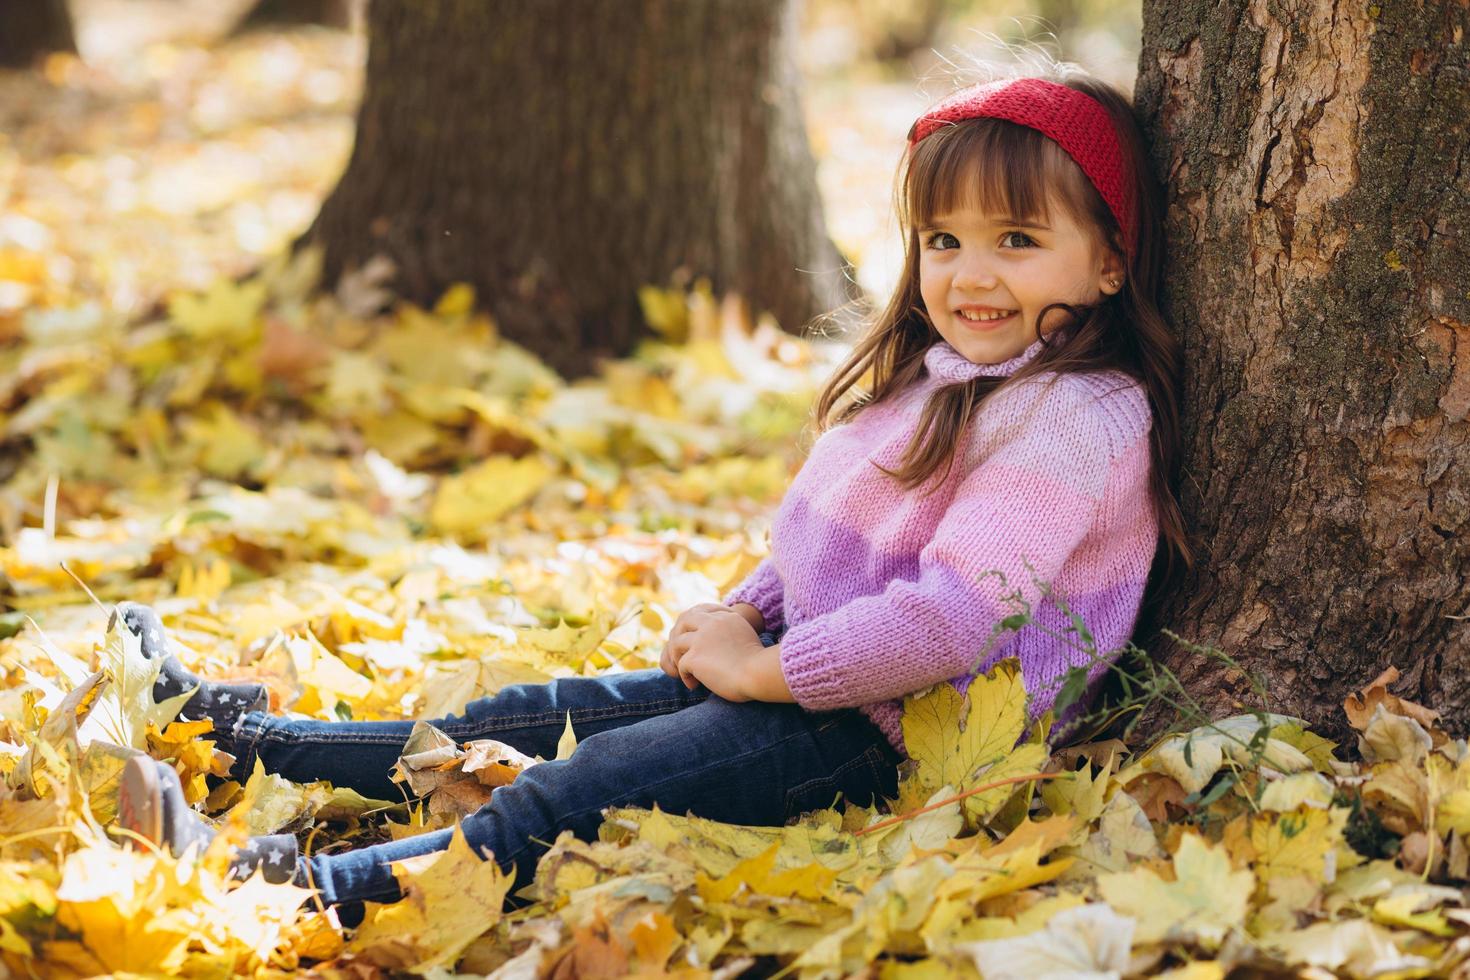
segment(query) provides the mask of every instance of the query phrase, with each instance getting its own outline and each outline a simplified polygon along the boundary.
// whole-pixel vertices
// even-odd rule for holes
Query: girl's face
[[[1042,310],[1051,303],[1092,304],[1120,290],[1123,276],[1122,259],[1103,245],[1092,228],[1080,225],[1058,201],[1051,201],[1047,217],[1022,218],[987,212],[974,203],[942,215],[918,228],[920,292],[930,318],[941,337],[972,363],[997,364],[1021,354],[1037,338],[1037,319]],[[1068,321],[1064,311],[1052,310],[1041,328],[1048,335]]]

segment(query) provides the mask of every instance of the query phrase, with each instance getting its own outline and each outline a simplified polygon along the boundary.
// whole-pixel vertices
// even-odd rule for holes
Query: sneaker
[[[121,778],[118,799],[118,824],[177,857],[196,845],[201,853],[218,834],[211,825],[185,802],[180,780],[172,767],[146,756],[132,756],[125,765]],[[253,837],[231,855],[229,877],[244,879],[260,869],[266,882],[280,884],[301,878],[298,845],[293,834],[277,834]]]
[[[239,717],[247,712],[268,710],[269,699],[266,687],[259,683],[227,683],[206,681],[187,669],[169,649],[168,635],[157,613],[148,605],[123,601],[116,606],[124,625],[140,639],[142,654],[147,659],[160,661],[160,674],[154,686],[154,699],[159,702],[194,689],[195,693],[180,711],[179,719],[187,721],[209,718],[217,732],[228,736]]]

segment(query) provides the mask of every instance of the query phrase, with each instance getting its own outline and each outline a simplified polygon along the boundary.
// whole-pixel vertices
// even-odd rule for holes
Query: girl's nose
[[[989,263],[982,257],[968,257],[956,271],[953,280],[954,287],[958,289],[993,289],[997,284],[996,277]]]

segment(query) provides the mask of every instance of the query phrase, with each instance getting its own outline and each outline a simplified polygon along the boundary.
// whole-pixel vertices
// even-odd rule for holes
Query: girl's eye
[[[942,250],[948,248],[938,244],[941,239],[954,239],[952,234],[945,232],[934,232],[928,239],[926,243],[928,247]],[[957,239],[955,239],[955,240],[957,246]]]
[[[1029,247],[1035,243],[1027,234],[1017,231],[1006,232],[1002,237],[1001,242],[1003,246],[1017,248],[1024,248]]]

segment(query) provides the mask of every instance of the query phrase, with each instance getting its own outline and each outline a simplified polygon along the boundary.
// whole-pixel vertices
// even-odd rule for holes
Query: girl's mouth
[[[1019,311],[1013,310],[1002,313],[973,313],[962,310],[956,310],[955,315],[957,319],[963,322],[966,327],[976,330],[989,330],[1007,324],[1016,316]]]

